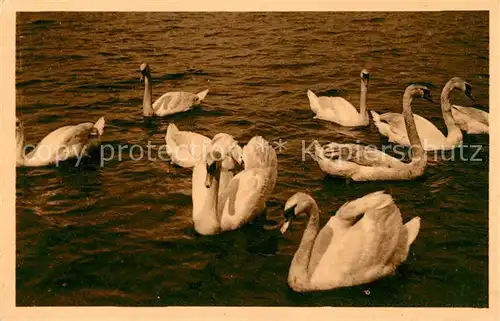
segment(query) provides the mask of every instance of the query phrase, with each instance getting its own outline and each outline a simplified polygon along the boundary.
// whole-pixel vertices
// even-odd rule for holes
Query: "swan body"
[[[355,181],[398,180],[410,180],[422,175],[424,173],[427,162],[427,154],[422,150],[422,145],[415,127],[415,123],[411,109],[411,103],[414,96],[420,96],[428,100],[432,100],[430,92],[426,86],[411,85],[406,88],[403,100],[403,109],[404,121],[410,135],[410,140],[412,148],[412,159],[410,163],[405,163],[398,159],[389,155],[384,152],[372,147],[355,144],[339,144],[333,142],[323,147],[316,141],[314,141],[315,155],[316,160],[323,171],[331,175],[349,178]]]
[[[316,114],[314,118],[328,121],[336,123],[342,126],[351,127],[369,126],[369,118],[366,109],[366,96],[367,86],[369,78],[369,74],[367,70],[363,69],[360,76],[361,80],[360,111],[358,112],[352,104],[342,97],[318,97],[309,89],[307,93],[309,100],[311,110]]]
[[[382,191],[378,191],[342,205],[321,230],[319,230],[319,210],[315,201],[311,196],[304,193],[297,193],[287,200],[285,207],[285,220],[280,232],[285,233],[291,224],[292,220],[302,214],[308,215],[309,219],[298,249],[293,257],[288,276],[288,284],[295,291],[299,292],[320,291],[369,283],[393,273],[397,267],[407,259],[410,247],[417,237],[420,227],[420,217],[415,217],[403,225],[402,216],[392,197]]]
[[[489,134],[489,113],[479,109],[471,107],[466,107],[454,105],[452,107],[452,114],[458,127],[463,131],[469,134]]]
[[[154,115],[159,116],[165,116],[187,111],[192,109],[194,107],[200,105],[208,93],[208,89],[205,90],[196,94],[188,92],[179,91],[173,92],[168,92],[164,94],[153,103],[152,102],[152,79],[149,64],[143,63],[140,68],[141,74],[141,80],[144,79],[145,84],[145,88],[143,102],[143,115],[146,117],[150,117]]]
[[[460,128],[456,125],[449,98],[451,91],[457,89],[463,92],[471,99],[471,86],[462,79],[457,77],[450,79],[443,89],[441,95],[441,105],[443,116],[447,129],[447,137],[432,123],[423,117],[416,115],[414,117],[416,128],[425,151],[445,150],[449,150],[457,147],[461,145],[463,137]],[[382,136],[386,136],[390,142],[396,143],[405,146],[410,146],[410,142],[408,136],[405,125],[404,116],[399,113],[385,113],[380,115],[374,111],[370,111],[372,115],[373,121]]]
[[[21,166],[32,167],[49,165],[73,158],[80,158],[84,155],[86,155],[100,143],[100,138],[103,134],[105,123],[104,117],[101,117],[96,123],[86,122],[75,125],[63,126],[53,131],[43,138],[37,146],[29,153],[25,154],[25,145],[24,127],[21,121],[16,117],[16,166]]]
[[[165,138],[167,149],[167,154],[171,159],[172,163],[185,168],[191,168],[205,156],[211,145],[211,139],[207,137],[197,133],[189,131],[180,131],[174,123],[170,123],[168,126]]]
[[[212,140],[211,150],[217,145],[221,147],[218,152],[210,152],[207,156],[205,162],[197,163],[193,169],[192,183],[193,217],[194,227],[197,232],[204,235],[212,235],[237,229],[256,218],[265,208],[265,204],[275,186],[277,174],[277,157],[273,148],[260,136],[253,137],[242,150],[241,158],[238,157],[239,152],[234,153],[235,140],[229,139],[227,134],[218,134]],[[233,177],[229,172],[233,167],[243,161],[244,169]]]

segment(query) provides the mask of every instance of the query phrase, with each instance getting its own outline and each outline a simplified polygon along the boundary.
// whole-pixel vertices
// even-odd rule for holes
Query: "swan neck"
[[[290,274],[295,277],[302,282],[308,282],[310,278],[308,267],[315,239],[316,239],[319,229],[319,211],[317,206],[315,202],[314,202],[309,212],[309,219],[298,249],[295,254],[292,263],[291,267]]]
[[[444,121],[447,128],[447,138],[453,135],[462,134],[459,128],[456,124],[454,118],[452,114],[452,107],[450,101],[450,95],[453,90],[457,88],[455,83],[448,83],[443,89],[441,95],[441,107]]]
[[[361,116],[368,116],[367,113],[367,107],[366,103],[367,95],[367,87],[364,81],[362,79],[361,81],[360,100],[360,112]]]
[[[423,148],[420,138],[417,131],[415,122],[411,106],[413,98],[413,93],[405,93],[403,97],[403,114],[406,128],[408,136],[410,143],[412,155],[412,164],[426,165],[426,153]]]
[[[193,219],[194,223],[208,229],[218,229],[220,226],[220,222],[217,222],[217,209],[219,185],[219,175],[215,176],[209,188],[207,188],[205,184],[207,172],[205,163],[202,162],[195,165],[193,169],[192,180]]]
[[[144,78],[145,86],[143,102],[143,115],[146,116],[152,116],[153,114],[152,101],[152,85],[151,76],[148,72],[148,74],[146,74]]]

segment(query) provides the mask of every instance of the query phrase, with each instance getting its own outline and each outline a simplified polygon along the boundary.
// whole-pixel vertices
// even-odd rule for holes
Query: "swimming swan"
[[[469,134],[489,134],[489,113],[479,109],[471,107],[465,107],[454,105],[452,107],[452,114],[458,127],[462,130]]]
[[[212,235],[227,231],[234,230],[251,221],[264,211],[266,202],[275,186],[277,174],[277,157],[273,148],[260,136],[253,137],[243,149],[242,158],[238,159],[238,155],[233,153],[236,142],[226,134],[218,134],[212,140],[212,150],[208,154],[205,162],[198,163],[193,167],[192,184],[193,220],[195,230],[202,235]],[[232,177],[231,168],[242,161],[245,169]]]
[[[16,116],[16,167],[24,166],[28,167],[43,166],[60,162],[72,158],[78,158],[89,153],[95,147],[99,145],[104,129],[105,121],[103,116],[95,123],[87,122],[76,125],[63,126],[53,131],[40,141],[40,143],[29,153],[25,155],[25,139],[23,123]]]
[[[454,77],[448,81],[441,93],[441,105],[443,117],[447,128],[447,137],[433,124],[428,120],[418,115],[414,115],[417,131],[424,147],[425,151],[444,150],[448,150],[460,146],[463,138],[461,130],[456,124],[452,112],[449,95],[455,88],[465,93],[471,100],[471,85],[467,83],[462,79],[458,77]],[[410,146],[410,142],[405,128],[403,115],[399,113],[385,113],[380,115],[374,111],[370,111],[372,115],[374,123],[382,135],[388,137],[389,141],[406,146]]]
[[[301,292],[326,290],[369,283],[393,273],[397,267],[407,259],[410,247],[417,237],[420,227],[420,217],[415,217],[403,225],[402,216],[392,197],[382,191],[378,191],[342,205],[321,230],[319,230],[319,210],[315,201],[311,196],[304,193],[297,193],[286,201],[284,216],[285,220],[281,228],[282,233],[286,232],[292,220],[302,214],[309,215],[309,220],[299,246],[292,260],[288,276],[288,284],[294,291]]]
[[[165,138],[167,151],[166,151],[171,160],[171,163],[176,164],[184,168],[191,168],[205,156],[211,145],[211,139],[207,137],[197,133],[189,131],[180,131],[174,123],[170,123],[168,126]]]
[[[144,80],[145,84],[145,88],[143,102],[143,114],[146,118],[154,115],[159,116],[164,116],[187,111],[200,104],[204,99],[208,92],[208,89],[196,94],[181,91],[175,92],[168,92],[164,94],[153,103],[152,102],[152,80],[150,72],[150,68],[147,63],[143,63],[140,67],[141,76],[141,80]]]
[[[412,159],[410,163],[404,163],[398,159],[389,155],[384,152],[372,147],[353,144],[345,144],[331,143],[325,146],[325,148],[321,147],[317,141],[313,142],[315,149],[315,154],[316,160],[323,171],[334,176],[339,176],[350,178],[355,181],[398,180],[410,180],[422,175],[425,169],[427,161],[427,154],[423,151],[421,142],[415,127],[415,123],[411,107],[411,103],[414,96],[419,96],[425,99],[432,101],[431,93],[427,87],[418,85],[411,85],[406,88],[403,98],[403,110],[404,120],[409,133],[412,150]]]
[[[369,78],[369,74],[367,70],[363,69],[360,74],[361,80],[360,103],[360,112],[358,113],[355,107],[345,99],[341,97],[318,97],[309,89],[307,93],[309,100],[311,109],[316,115],[313,119],[320,119],[336,123],[342,126],[351,127],[369,126],[369,117],[366,108],[366,97]]]

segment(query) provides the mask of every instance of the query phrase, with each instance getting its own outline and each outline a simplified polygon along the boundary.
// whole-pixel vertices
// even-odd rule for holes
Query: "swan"
[[[166,151],[171,160],[171,164],[176,164],[184,168],[191,168],[205,156],[211,145],[211,139],[207,137],[197,133],[189,131],[180,131],[174,123],[170,123],[167,128],[165,139],[167,148]]]
[[[236,143],[233,138],[226,134],[218,134],[212,139],[211,150],[203,161],[196,164],[193,169],[192,182],[193,221],[195,230],[201,235],[212,235],[227,231],[232,231],[253,220],[265,210],[265,203],[273,190],[276,183],[277,173],[277,158],[276,153],[269,143],[259,136],[255,136],[243,147],[241,159],[233,151]],[[244,170],[233,176],[230,172],[233,166],[244,163]]]
[[[179,91],[177,92],[168,92],[164,94],[153,103],[152,102],[152,81],[149,64],[144,63],[140,66],[141,80],[144,80],[145,84],[145,88],[143,102],[143,115],[146,117],[150,117],[154,115],[159,116],[164,116],[187,111],[198,105],[203,101],[209,90],[207,89],[199,93],[195,94],[188,92]]]
[[[469,134],[489,134],[489,113],[479,109],[471,107],[465,107],[456,105],[452,105],[452,114],[458,127],[463,131]]]
[[[363,69],[360,74],[361,80],[360,103],[360,112],[358,113],[355,107],[345,99],[341,97],[318,97],[310,90],[307,91],[311,109],[316,115],[313,119],[320,119],[336,123],[342,126],[351,127],[360,127],[369,125],[369,117],[366,108],[366,97],[369,78],[369,72],[365,69]]]
[[[284,222],[280,230],[284,234],[290,225],[292,220],[302,214],[308,215],[309,219],[298,249],[294,255],[289,269],[288,282],[291,289],[298,292],[320,291],[369,283],[393,273],[397,267],[407,259],[410,247],[418,235],[421,221],[420,217],[415,217],[403,225],[402,216],[392,197],[382,191],[378,191],[342,205],[319,232],[319,210],[315,201],[310,195],[300,192],[288,199],[284,209]]]
[[[420,96],[425,99],[432,101],[431,93],[427,87],[419,85],[411,85],[407,87],[403,96],[403,110],[404,120],[409,133],[412,151],[412,159],[410,163],[405,163],[375,148],[354,144],[345,144],[331,143],[322,148],[317,141],[312,142],[315,149],[315,157],[321,169],[330,175],[350,178],[355,181],[398,180],[410,180],[422,175],[425,169],[427,161],[427,155],[424,151],[416,129],[411,107],[411,103],[414,96]]]
[[[63,126],[53,131],[40,141],[40,143],[29,153],[25,154],[26,147],[25,142],[24,127],[22,121],[16,117],[16,167],[30,167],[43,166],[53,164],[57,164],[62,161],[72,158],[76,158],[81,159],[82,155],[86,155],[100,143],[100,138],[103,134],[105,123],[104,117],[101,117],[95,124],[90,122],[81,123],[76,125]]]
[[[459,77],[454,77],[448,81],[442,90],[441,97],[441,105],[443,117],[447,128],[447,136],[444,135],[436,126],[426,119],[418,115],[414,115],[417,131],[424,147],[425,151],[445,150],[449,150],[461,145],[463,137],[460,129],[455,122],[452,112],[449,96],[452,91],[456,89],[465,93],[472,100],[471,91],[472,86]],[[388,137],[389,142],[393,142],[406,146],[410,146],[410,142],[406,131],[404,117],[401,113],[385,113],[380,115],[374,111],[369,111],[371,112],[374,123],[382,135]]]

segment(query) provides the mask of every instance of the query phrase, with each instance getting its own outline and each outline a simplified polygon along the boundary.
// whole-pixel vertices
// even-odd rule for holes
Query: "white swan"
[[[184,168],[192,168],[197,163],[202,160],[210,149],[211,139],[207,137],[197,133],[189,131],[180,131],[174,123],[170,123],[168,126],[165,138],[167,151],[166,151],[171,160],[171,163],[176,164]]]
[[[341,97],[318,97],[309,89],[307,93],[309,100],[311,110],[316,114],[315,119],[320,119],[336,123],[342,126],[351,127],[369,126],[369,117],[366,108],[366,101],[367,87],[369,79],[369,74],[367,70],[363,69],[360,74],[361,80],[360,103],[360,112],[358,113],[355,107],[345,99]]]
[[[401,213],[390,195],[378,191],[347,203],[343,204],[319,232],[319,209],[314,199],[309,195],[302,193],[295,194],[285,203],[285,220],[280,232],[285,232],[293,219],[301,214],[309,215],[309,221],[306,227],[298,249],[293,257],[288,276],[288,284],[295,291],[299,292],[318,291],[369,283],[393,273],[397,267],[407,259],[410,246],[415,240],[419,232],[420,226],[420,217],[415,217],[403,225]]]
[[[414,96],[420,96],[425,99],[432,101],[431,93],[427,87],[418,85],[411,85],[406,88],[403,98],[403,110],[404,120],[409,133],[412,150],[412,159],[410,163],[405,163],[396,158],[374,148],[355,144],[345,144],[331,143],[322,148],[316,140],[314,143],[316,160],[323,171],[334,176],[339,176],[350,178],[355,181],[398,180],[409,180],[421,176],[424,172],[427,162],[427,154],[423,151],[420,139],[415,127],[415,123],[411,107],[411,103]]]
[[[25,155],[25,139],[23,123],[16,116],[16,166],[23,166],[28,167],[43,166],[60,162],[72,158],[76,158],[81,159],[82,156],[86,155],[95,147],[99,145],[101,136],[104,130],[105,120],[103,116],[95,123],[87,122],[76,125],[63,126],[53,131],[40,141],[40,143],[29,153]]]
[[[212,141],[212,151],[207,155],[206,160],[195,165],[193,169],[192,182],[193,219],[195,231],[203,235],[212,235],[227,231],[234,230],[251,221],[264,211],[266,202],[275,186],[277,174],[277,157],[273,148],[260,136],[253,137],[243,149],[243,156],[244,170],[231,177],[230,168],[239,162],[232,153],[235,141],[226,134],[217,134]],[[218,150],[213,146],[219,146]]]
[[[147,63],[143,63],[140,67],[141,76],[141,80],[144,80],[145,84],[145,88],[143,102],[143,114],[146,118],[154,115],[159,116],[165,116],[190,110],[195,106],[200,105],[209,91],[208,89],[196,94],[181,91],[173,92],[168,92],[164,94],[153,103],[152,102],[152,80],[150,72],[150,68]]]
[[[441,105],[443,117],[447,128],[447,136],[445,136],[436,126],[426,119],[418,115],[414,115],[417,131],[424,147],[425,151],[444,150],[448,150],[459,146],[462,142],[463,136],[461,130],[456,124],[452,112],[449,95],[455,88],[465,93],[471,100],[471,85],[467,83],[462,79],[458,77],[454,77],[447,82],[442,91],[441,96]],[[382,135],[388,137],[388,141],[406,146],[410,146],[410,142],[405,128],[403,115],[399,113],[385,113],[380,115],[374,111],[370,111],[372,115],[374,123]]]
[[[452,105],[452,114],[458,127],[462,130],[469,134],[489,134],[489,113],[479,109],[471,107],[462,107],[464,106]]]

